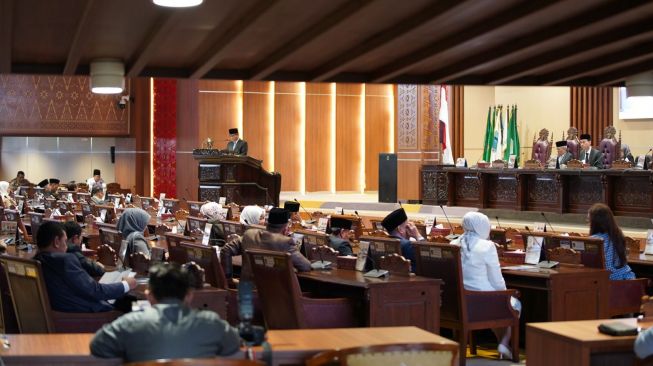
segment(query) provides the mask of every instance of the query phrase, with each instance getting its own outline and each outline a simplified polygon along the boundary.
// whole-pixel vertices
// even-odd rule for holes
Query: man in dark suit
[[[228,142],[227,147],[227,151],[234,154],[239,155],[248,155],[248,146],[247,142],[239,138],[239,132],[237,128],[229,129],[229,138],[230,142]]]
[[[419,233],[416,227],[413,223],[409,222],[406,214],[404,208],[399,208],[386,216],[382,221],[382,225],[392,238],[400,239],[401,251],[403,257],[411,261],[411,271],[415,271],[415,257],[413,248],[410,239],[412,238],[419,241],[424,239]]]
[[[300,271],[311,271],[311,263],[300,253],[299,249],[292,239],[288,236],[289,232],[289,226],[290,214],[287,210],[279,208],[273,208],[269,213],[266,230],[252,228],[246,231],[241,238],[227,243],[222,249],[232,256],[243,255],[242,260],[241,281],[250,280],[253,278],[248,256],[244,255],[247,249],[263,249],[290,253],[292,262],[295,268]]]
[[[556,144],[557,151],[556,164],[556,168],[558,169],[564,165],[566,165],[568,161],[572,159],[573,158],[572,154],[568,151],[567,145],[567,141],[565,140],[561,140],[563,141],[557,141]]]
[[[110,284],[101,284],[94,280],[81,266],[78,258],[73,253],[67,253],[67,238],[63,223],[47,221],[40,225],[37,234],[38,253],[33,258],[41,262],[46,286],[51,306],[53,310],[64,312],[98,312],[109,311],[115,309],[106,301],[119,298],[132,289],[136,287],[136,279],[124,277],[122,282]]]
[[[331,235],[329,236],[330,246],[334,249],[338,251],[339,255],[344,256],[349,256],[353,255],[353,250],[350,242],[349,241],[349,235],[351,231],[352,223],[351,221],[343,218],[331,218],[330,223]]]
[[[598,150],[592,148],[591,136],[588,134],[581,134],[580,139],[581,152],[579,154],[579,160],[585,164],[597,169],[603,169],[603,154]]]

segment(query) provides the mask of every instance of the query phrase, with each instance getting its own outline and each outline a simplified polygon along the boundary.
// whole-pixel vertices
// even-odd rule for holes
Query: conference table
[[[442,280],[423,277],[413,275],[407,276],[392,274],[384,278],[372,278],[363,276],[363,272],[352,270],[335,268],[330,270],[320,271],[301,272],[297,274],[302,290],[310,292],[313,296],[335,297],[340,296],[354,299],[363,306],[363,318],[366,326],[372,327],[409,325],[416,326],[434,333],[439,333],[440,315],[440,291]]]
[[[307,329],[303,330],[272,330],[267,332],[267,340],[271,346],[273,365],[303,365],[306,359],[323,351],[345,348],[396,343],[426,343],[457,344],[451,340],[415,327],[378,327],[374,328]],[[89,344],[93,334],[41,334],[7,335],[8,348],[0,348],[0,356],[5,365],[10,366],[46,365],[55,366],[72,366],[85,365],[110,366],[121,365],[122,361],[118,359],[100,359],[90,355]],[[263,352],[262,347],[254,347],[255,355],[260,356]],[[243,358],[245,353],[243,350],[229,358]]]
[[[597,170],[573,169],[538,169],[460,168],[437,165],[424,165],[421,171],[421,187],[420,198],[424,204],[445,204],[449,206],[459,206],[483,208],[510,209],[520,211],[542,211],[559,213],[586,213],[591,205],[598,202],[607,204],[617,216],[653,217],[653,171],[632,169],[624,170],[615,169]]]
[[[528,366],[552,365],[561,366],[573,366],[608,365],[612,366],[627,365],[632,365],[636,357],[633,350],[635,336],[612,336],[600,333],[597,327],[603,323],[623,323],[644,328],[650,327],[653,323],[649,321],[638,323],[634,317],[627,319],[610,319],[559,322],[539,323],[531,323],[527,325],[526,334],[526,354]]]

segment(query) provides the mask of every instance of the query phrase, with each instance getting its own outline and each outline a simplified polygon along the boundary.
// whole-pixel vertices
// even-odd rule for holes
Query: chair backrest
[[[578,159],[578,155],[580,150],[579,147],[579,143],[577,139],[570,139],[568,140],[567,141],[567,151],[572,154],[573,159]]]
[[[413,343],[409,344],[390,344],[348,348],[337,350],[323,352],[316,355],[306,361],[306,366],[347,365],[397,365],[416,366],[420,365],[439,366],[453,366],[457,359],[458,349],[458,345],[451,343]]]
[[[581,264],[581,253],[573,249],[569,248],[559,247],[554,247],[556,248],[547,249],[547,256],[548,260],[553,261],[561,263],[572,264]]]
[[[81,192],[77,192],[77,200],[78,202],[87,203],[91,200],[91,196],[90,193]]]
[[[208,310],[213,311],[220,315],[220,318],[227,319],[227,301],[228,291],[224,289],[218,289],[211,287],[206,287],[194,290],[192,300],[189,307],[200,310]]]
[[[219,260],[215,247],[181,241],[178,246],[186,251],[186,261],[193,261],[203,268],[205,271],[205,281],[215,288],[226,289],[227,287],[227,281]]]
[[[95,209],[97,210],[97,217],[103,218],[103,222],[106,223],[113,223],[116,218],[115,208],[113,206],[109,205],[95,205]]]
[[[92,205],[90,203],[83,201],[81,204],[81,208],[83,216],[92,215],[94,215],[94,217],[97,213],[94,209]]]
[[[532,154],[531,158],[540,162],[544,166],[550,158],[552,147],[552,141],[550,142],[545,139],[536,139],[534,138],[532,148]],[[540,131],[540,136],[543,136],[545,130],[548,137],[548,132],[545,128]]]
[[[36,260],[6,256],[0,256],[0,261],[7,277],[11,294],[13,306],[17,317],[18,326],[21,333],[50,333],[54,331],[54,325],[52,321],[49,299],[47,294],[40,263]]]
[[[609,316],[621,315],[640,312],[640,309],[642,305],[642,297],[647,294],[645,293],[650,281],[648,278],[635,278],[637,279],[625,280],[616,280],[610,281],[609,304]]]
[[[264,363],[257,361],[233,359],[216,358],[190,359],[167,359],[147,361],[127,363],[123,364],[126,366],[264,366]]]
[[[226,237],[233,234],[242,235],[243,235],[244,231],[244,226],[239,222],[224,220],[220,220],[220,224],[222,224],[223,230],[223,232],[225,236]]]
[[[197,201],[187,201],[189,208],[189,215],[194,217],[198,217],[200,210],[202,206],[205,202]]]
[[[309,261],[319,260],[319,257],[313,257],[313,255],[317,253],[313,251],[313,248],[320,246],[329,246],[329,238],[327,234],[320,232],[305,230],[296,230],[295,233],[303,235],[303,239],[302,250]]]
[[[157,206],[154,198],[152,197],[140,197],[140,204],[142,209],[145,210],[149,209],[150,208],[156,208]]]
[[[11,295],[11,292],[7,276],[2,262],[0,262],[0,332],[5,334],[10,333],[10,334],[19,333],[19,330]]]
[[[379,268],[388,271],[392,274],[408,276],[410,275],[411,264],[410,260],[406,259],[401,255],[393,253],[381,257],[379,263]]]
[[[40,226],[43,221],[44,215],[41,213],[34,212],[30,212],[29,214],[31,227],[32,243],[36,243],[38,230]]]
[[[394,253],[402,255],[400,240],[393,238],[385,238],[369,236],[362,236],[359,241],[364,241],[369,242],[368,256],[372,258],[374,262],[378,264],[381,257],[390,254]]]
[[[203,232],[207,221],[206,219],[193,216],[188,216],[186,222],[186,229],[184,233],[186,235],[190,235],[195,232]]]
[[[311,257],[313,258],[312,260],[322,260],[331,262],[332,266],[336,266],[337,262],[338,252],[329,246],[319,245],[321,246],[316,246],[311,249],[312,254]]]
[[[109,245],[115,252],[119,252],[120,250],[123,238],[121,233],[116,230],[104,227],[99,227],[100,243],[103,244]]]
[[[306,327],[305,315],[300,301],[301,291],[289,253],[263,250],[253,249],[246,251],[258,292],[267,329],[300,329]]]
[[[185,249],[180,247],[180,244],[182,241],[187,242],[193,242],[194,238],[189,236],[185,236],[180,234],[175,234],[168,232],[164,234],[166,241],[169,255],[168,260],[171,262],[181,265],[188,262],[187,254]]]
[[[462,270],[460,252],[460,247],[449,244],[438,244],[423,242],[418,242],[413,244],[415,249],[416,267],[415,274],[419,276],[442,279],[444,283],[441,294],[441,319],[451,321],[459,321],[464,322],[466,319],[466,313],[461,310],[466,308],[462,278]]]
[[[163,207],[165,207],[168,211],[169,212],[174,214],[179,208],[179,200],[177,199],[166,198],[162,200]]]
[[[98,261],[104,265],[113,267],[117,266],[117,261],[118,259],[117,255],[117,251],[113,249],[110,245],[106,244],[102,244],[96,249]]]
[[[133,271],[140,275],[144,275],[148,273],[150,266],[150,260],[144,253],[136,252],[129,255],[129,264],[132,270]]]
[[[554,235],[549,235],[545,237],[545,249],[552,249],[557,247],[570,248],[581,253],[581,264],[587,267],[594,268],[605,268],[605,258],[602,239],[593,237],[568,236]]]
[[[603,159],[602,162],[604,168],[607,169],[611,167],[612,162],[619,159],[621,150],[620,146],[620,142],[616,141],[613,139],[604,138],[599,144],[598,149],[602,154]]]

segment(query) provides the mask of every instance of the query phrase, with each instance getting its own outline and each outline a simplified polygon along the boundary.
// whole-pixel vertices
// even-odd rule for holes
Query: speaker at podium
[[[379,190],[378,192],[379,202],[388,203],[397,203],[397,155],[393,153],[379,153]]]

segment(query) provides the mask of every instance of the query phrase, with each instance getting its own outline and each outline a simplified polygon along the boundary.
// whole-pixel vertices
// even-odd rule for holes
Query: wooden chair
[[[612,317],[619,315],[631,314],[638,313],[642,304],[642,298],[646,293],[646,288],[648,287],[650,280],[646,278],[636,278],[638,279],[626,280],[617,280],[609,281],[609,316]]]
[[[331,262],[334,268],[337,264],[338,252],[329,246],[323,245],[319,245],[311,248],[312,256],[311,254],[312,259],[308,259],[318,261],[322,260]]]
[[[196,201],[187,201],[187,202],[189,209],[189,216],[195,217],[199,217],[201,206],[206,202]]]
[[[460,365],[464,366],[467,345],[470,333],[474,330],[493,328],[512,327],[512,343],[513,361],[518,362],[519,358],[519,314],[511,306],[511,297],[517,297],[517,291],[513,290],[497,291],[472,291],[464,289],[463,282],[460,247],[455,245],[419,242],[414,244],[416,260],[416,275],[426,277],[442,279],[444,283],[441,294],[441,327],[455,330],[458,336],[457,340],[459,344]],[[476,351],[472,347],[472,352]]]
[[[185,236],[180,234],[175,234],[168,232],[164,234],[166,240],[168,251],[168,261],[181,265],[189,261],[188,260],[186,250],[180,247],[180,244],[182,241],[187,242],[193,242],[194,238],[189,236]]]
[[[8,281],[14,310],[20,333],[78,333],[95,332],[103,325],[116,319],[122,313],[115,311],[96,313],[67,313],[55,311],[51,309],[40,263],[36,260],[5,256],[0,256],[0,261]]]
[[[192,216],[188,216],[186,220],[186,225],[184,233],[185,236],[201,237],[203,234],[204,228],[206,224],[207,220],[202,218]]]
[[[123,364],[126,366],[266,366],[263,362],[247,360],[216,358],[205,358],[199,359],[166,359],[147,361],[127,363]]]
[[[550,249],[547,249],[547,256],[548,260],[557,262],[562,263],[580,265],[581,263],[581,253],[569,248],[558,247]]]
[[[379,263],[382,256],[388,255],[394,253],[402,255],[400,241],[395,238],[386,238],[370,237],[362,236],[359,241],[364,241],[369,242],[369,246],[368,255],[373,259],[375,263]]]
[[[315,299],[302,296],[298,280],[289,253],[253,249],[245,251],[250,261],[267,329],[339,328],[351,327],[357,325],[354,315],[352,303],[347,298]]]
[[[111,247],[116,253],[120,251],[121,246],[123,238],[121,233],[117,230],[111,229],[104,227],[99,227],[100,243],[105,244]]]
[[[322,246],[329,246],[329,236],[321,232],[310,231],[301,229],[303,230],[296,230],[295,233],[298,234],[303,235],[303,239],[302,252],[306,256],[308,260],[313,261],[321,259],[317,256],[313,257],[318,253],[313,251],[314,248]]]
[[[453,366],[458,352],[456,344],[440,343],[413,343],[411,344],[390,344],[361,347],[348,348],[322,352],[312,357],[306,361],[306,366],[347,365],[397,365],[416,366],[420,365],[439,366]]]
[[[223,228],[224,235],[227,236],[232,234],[243,235],[244,231],[245,230],[243,225],[239,222],[230,221],[226,220],[220,220],[220,224],[222,224]]]
[[[106,244],[102,244],[96,249],[97,253],[98,261],[105,266],[116,267],[118,259],[116,250],[114,250],[111,246]]]
[[[129,255],[129,267],[135,272],[140,275],[145,275],[148,273],[150,266],[150,259],[144,254],[140,252],[136,252]]]
[[[178,246],[186,252],[186,261],[184,262],[192,261],[196,263],[205,270],[205,281],[215,288],[223,289],[227,289],[227,281],[221,265],[216,251],[214,247],[188,242],[181,241]]]
[[[401,254],[392,253],[381,257],[379,263],[379,268],[384,270],[388,270],[392,274],[406,276],[410,275],[411,264],[410,260],[406,259]]]
[[[189,307],[200,310],[209,310],[217,313],[223,319],[227,319],[227,300],[228,292],[223,289],[218,289],[211,287],[206,287],[193,291],[193,297]]]

